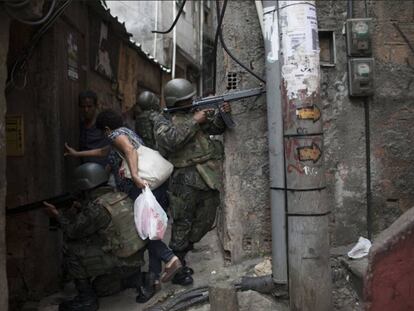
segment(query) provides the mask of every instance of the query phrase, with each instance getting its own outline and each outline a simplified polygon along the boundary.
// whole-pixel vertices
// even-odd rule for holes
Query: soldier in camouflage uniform
[[[98,309],[97,291],[100,292],[100,286],[107,286],[102,291],[114,291],[133,286],[138,286],[140,281],[140,267],[143,263],[143,254],[145,243],[137,234],[134,222],[133,203],[126,193],[114,191],[112,187],[107,186],[108,174],[98,163],[85,163],[75,170],[76,182],[79,189],[84,191],[85,202],[77,206],[76,211],[59,212],[56,207],[45,202],[46,212],[57,220],[61,227],[64,234],[64,257],[68,274],[75,282],[79,295],[72,300],[63,302],[59,306],[59,310],[86,311]],[[114,271],[120,272],[133,271],[132,278],[121,284],[120,279],[113,276]],[[104,284],[109,280],[118,282],[108,284]],[[100,285],[94,287],[91,280]]]
[[[158,150],[154,136],[153,125],[152,119],[161,113],[160,101],[154,93],[147,91],[143,91],[139,96],[137,100],[137,104],[142,111],[136,116],[135,121],[135,130],[138,135],[142,138],[146,146],[153,149]]]
[[[166,150],[169,154],[168,158],[174,165],[174,170],[169,187],[169,194],[170,206],[173,220],[171,241],[169,245],[177,256],[181,259],[184,268],[173,278],[173,283],[187,285],[192,283],[192,269],[185,266],[185,254],[193,248],[193,244],[199,241],[207,232],[211,230],[215,220],[217,208],[220,204],[221,174],[221,161],[223,154],[223,148],[219,141],[211,140],[209,136],[221,134],[225,131],[225,125],[218,111],[210,110],[178,112],[170,116],[160,116],[154,119],[155,136],[158,145]],[[173,79],[166,84],[164,91],[167,107],[177,107],[191,105],[191,101],[196,91],[190,82],[184,79]],[[221,109],[226,112],[230,112],[230,105],[226,102]]]

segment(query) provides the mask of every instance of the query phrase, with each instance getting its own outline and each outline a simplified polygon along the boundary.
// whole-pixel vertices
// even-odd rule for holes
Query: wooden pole
[[[329,208],[327,204],[325,193],[325,175],[323,163],[323,137],[321,111],[320,91],[319,46],[315,1],[279,1],[279,14],[281,41],[281,86],[283,113],[287,207],[288,259],[290,306],[292,311],[332,311],[331,292],[331,281],[329,261],[329,246],[328,223]]]

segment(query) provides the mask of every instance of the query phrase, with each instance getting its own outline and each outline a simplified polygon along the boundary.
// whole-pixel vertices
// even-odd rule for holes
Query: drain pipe
[[[278,16],[277,1],[263,1],[263,24],[265,49],[267,112],[268,122],[269,157],[270,185],[271,218],[272,228],[272,269],[273,281],[277,284],[285,284],[287,291],[288,276],[287,267],[286,224],[286,206],[285,165],[283,139],[283,134],[282,101],[280,83],[279,34],[279,21]]]

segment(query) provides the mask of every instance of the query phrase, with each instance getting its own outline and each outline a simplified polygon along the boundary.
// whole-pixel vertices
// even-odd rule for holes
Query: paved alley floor
[[[263,260],[263,258],[248,260],[239,265],[230,266],[225,264],[220,248],[218,239],[215,229],[204,237],[200,242],[195,245],[195,249],[188,254],[188,263],[194,270],[194,285],[187,287],[183,287],[169,283],[163,284],[162,290],[155,295],[150,301],[145,304],[137,304],[135,301],[136,292],[132,289],[126,290],[116,295],[99,299],[100,311],[139,311],[144,309],[166,299],[171,296],[181,291],[195,287],[206,285],[212,285],[222,283],[230,284],[245,275],[252,275],[254,266]],[[39,307],[38,311],[58,311],[58,304],[63,298],[75,293],[74,288],[67,288],[64,292],[46,298],[41,301]],[[200,306],[194,307],[188,310],[197,311],[206,311],[210,310],[209,304],[205,304]],[[169,241],[169,236],[166,236],[166,240]],[[283,306],[280,310],[286,310]],[[250,309],[253,310],[258,311],[261,309]]]

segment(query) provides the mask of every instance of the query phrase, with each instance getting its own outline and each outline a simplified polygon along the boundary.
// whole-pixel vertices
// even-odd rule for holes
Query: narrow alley
[[[414,311],[414,169],[414,73],[414,1],[399,0],[198,0],[117,0],[0,0],[0,311],[94,311],[98,310],[193,311]]]

